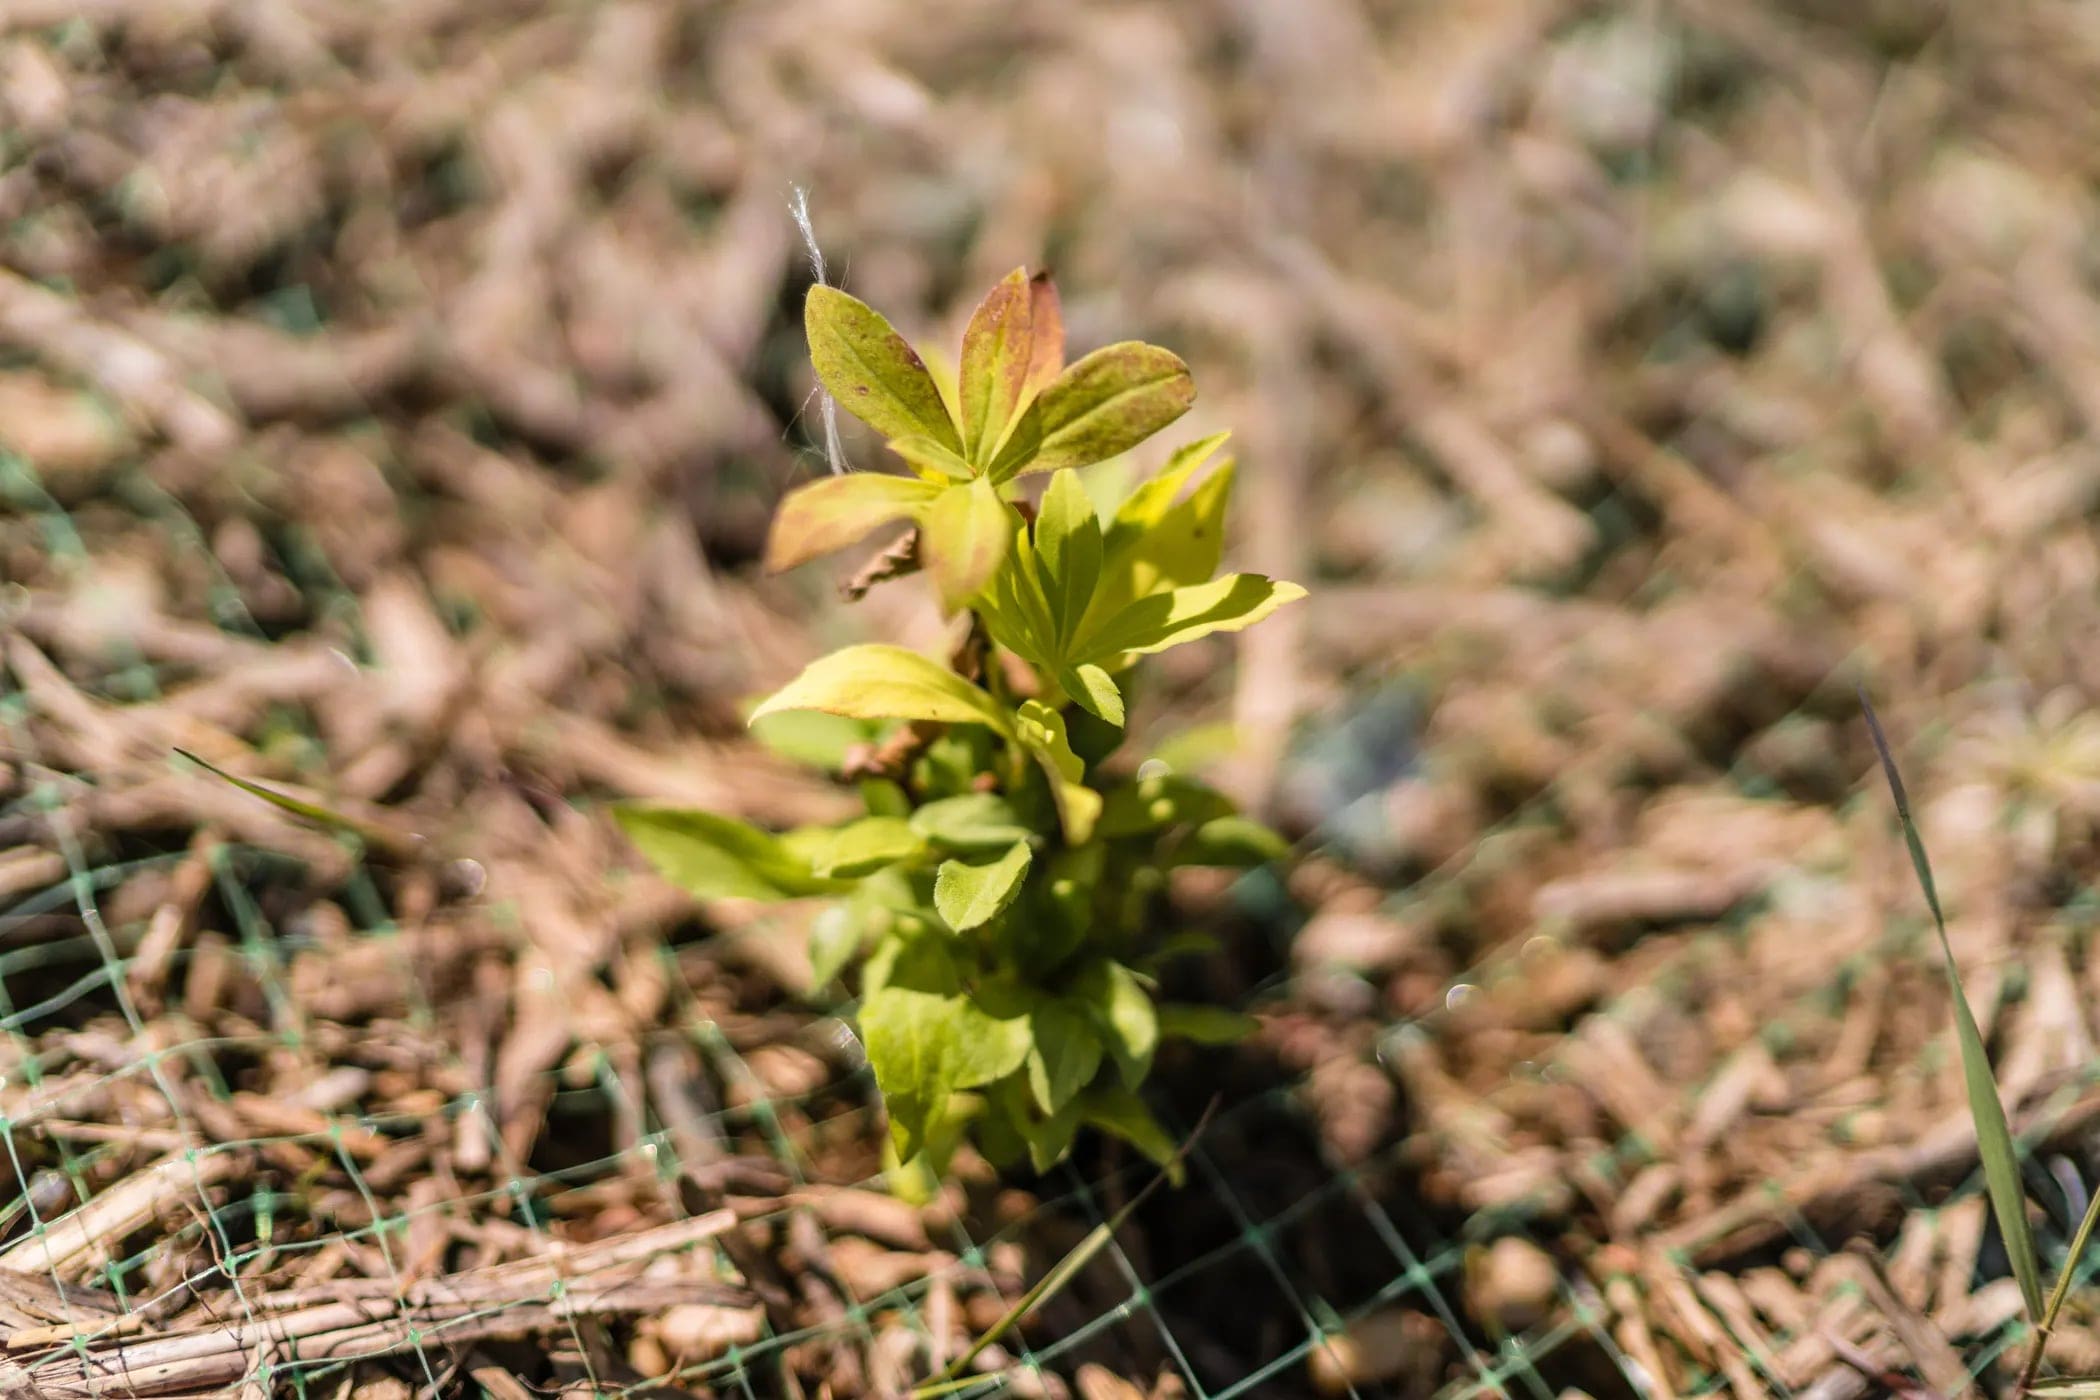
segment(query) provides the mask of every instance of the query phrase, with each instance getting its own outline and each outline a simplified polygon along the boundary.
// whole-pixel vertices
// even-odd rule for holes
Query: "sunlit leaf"
[[[996,486],[986,477],[953,485],[942,491],[925,514],[922,525],[920,550],[923,563],[936,582],[943,607],[951,613],[960,609],[984,588],[1011,547],[1015,525],[1014,511],[999,497]]]
[[[787,900],[840,891],[849,887],[846,882],[822,879],[781,838],[745,823],[704,811],[622,803],[613,806],[613,815],[636,848],[672,883],[701,899]]]
[[[966,460],[953,450],[925,434],[888,440],[887,446],[920,473],[921,477],[937,484],[953,480],[967,480],[975,475]]]
[[[1270,615],[1280,607],[1305,596],[1303,587],[1253,574],[1233,574],[1206,583],[1140,598],[1079,641],[1076,659],[1105,662],[1123,655],[1152,653],[1214,633],[1238,631]]]
[[[925,803],[910,815],[911,828],[937,847],[952,851],[973,852],[1004,851],[1016,842],[1029,840],[1034,834],[1006,799],[991,793],[969,793]]]
[[[962,410],[964,455],[973,463],[988,466],[1022,404],[1033,358],[1033,299],[1026,273],[1018,268],[994,286],[975,309],[964,335],[959,370],[958,390]]]
[[[1087,965],[1074,986],[1095,1020],[1126,1084],[1134,1087],[1141,1083],[1149,1070],[1159,1036],[1159,1025],[1154,1003],[1131,970],[1112,960],[1103,959]]]
[[[938,868],[934,890],[935,908],[949,927],[960,933],[983,925],[1004,912],[1017,895],[1032,860],[1032,849],[1027,842],[1017,842],[998,858],[989,862],[971,863],[954,859],[943,862]]]
[[[820,877],[849,879],[865,876],[880,868],[917,857],[926,851],[926,842],[907,820],[894,816],[868,816],[826,833],[826,839],[812,847],[810,854],[813,871]]]
[[[988,693],[923,655],[893,645],[865,644],[836,651],[811,663],[796,679],[765,700],[752,715],[754,721],[772,713],[805,709],[864,719],[894,719],[984,724],[1008,739],[1014,736],[1010,716]]]
[[[1055,676],[1069,697],[1099,719],[1119,728],[1126,722],[1126,707],[1121,691],[1114,678],[1098,664],[1089,662],[1055,669]]]
[[[1185,413],[1194,401],[1195,388],[1187,366],[1168,350],[1134,341],[1103,347],[1071,365],[1044,389],[1029,412],[1038,419],[1039,444],[1031,460],[1015,470],[1035,472],[1082,466],[1124,453]]]
[[[771,525],[765,559],[768,570],[781,571],[853,545],[881,526],[917,515],[932,505],[940,489],[919,479],[869,472],[858,472],[819,478],[796,488],[783,499]]]
[[[880,728],[871,722],[806,710],[774,713],[750,724],[752,735],[766,748],[783,757],[821,769],[837,772],[855,747],[873,740]]]
[[[1000,1079],[1021,1067],[1030,1046],[1029,1023],[1023,1007],[1000,1008],[999,1014],[963,990],[953,964],[933,939],[919,938],[895,950],[878,988],[864,997],[858,1019],[869,1060],[890,1115],[900,1155],[908,1160],[919,1150],[930,1124],[946,1112],[951,1094]]]
[[[1084,765],[1071,748],[1062,715],[1037,701],[1024,701],[1015,714],[1015,733],[1019,742],[1037,759],[1049,780],[1067,842],[1075,846],[1084,844],[1090,837],[1101,809],[1101,795],[1084,785]]]
[[[956,451],[961,441],[939,391],[919,355],[882,315],[846,293],[822,284],[811,288],[805,303],[804,319],[812,363],[821,382],[841,407],[868,423],[888,440],[924,435]]]

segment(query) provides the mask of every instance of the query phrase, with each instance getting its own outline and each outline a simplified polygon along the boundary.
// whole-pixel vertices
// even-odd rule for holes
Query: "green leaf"
[[[811,850],[811,867],[820,878],[861,878],[883,867],[916,858],[925,852],[925,841],[907,820],[893,816],[870,816],[850,823],[827,834],[827,838]]]
[[[795,489],[783,499],[773,520],[764,565],[770,571],[784,570],[853,545],[884,524],[921,514],[936,499],[940,489],[920,479],[868,472],[858,472],[820,478]]]
[[[946,850],[967,852],[1004,851],[1016,842],[1029,840],[1035,834],[1021,819],[1009,801],[992,793],[968,793],[927,803],[914,811],[909,819],[912,829],[934,845]]]
[[[964,456],[979,466],[988,466],[1022,405],[1033,359],[1033,297],[1025,271],[1018,268],[993,287],[976,308],[963,336],[958,388],[962,411]]]
[[[1149,972],[1155,972],[1174,959],[1191,956],[1208,956],[1218,952],[1223,945],[1215,935],[1191,930],[1175,934],[1166,939],[1140,963]]]
[[[1038,272],[1030,281],[1032,345],[1030,362],[1023,388],[1024,401],[1033,399],[1062,372],[1064,361],[1065,336],[1060,299],[1048,272]]]
[[[1019,470],[1035,472],[1083,466],[1124,453],[1181,416],[1195,400],[1194,383],[1186,365],[1168,350],[1134,341],[1103,347],[1071,365],[1043,390],[1032,411],[1038,420],[1040,441],[1032,460]]]
[[[1168,1004],[1157,1008],[1159,1035],[1161,1039],[1180,1039],[1207,1045],[1238,1044],[1259,1029],[1259,1023],[1252,1017],[1220,1008],[1197,1005]]]
[[[1279,834],[1261,823],[1240,815],[1229,815],[1203,823],[1183,842],[1173,848],[1170,863],[1175,866],[1250,868],[1285,859],[1289,854],[1289,846]]]
[[[1062,999],[1044,999],[1031,1010],[1032,1046],[1027,1063],[1030,1089],[1038,1106],[1047,1114],[1056,1114],[1093,1080],[1105,1052],[1086,1008]]]
[[[1195,473],[1230,437],[1229,432],[1220,432],[1178,448],[1157,472],[1130,492],[1115,512],[1107,535],[1111,550],[1128,545],[1159,526],[1168,516],[1181,492]]]
[[[1107,1086],[1087,1092],[1080,1100],[1081,1118],[1088,1124],[1125,1140],[1154,1162],[1168,1169],[1170,1181],[1179,1184],[1181,1172],[1176,1145],[1160,1126],[1144,1103],[1130,1090],[1115,1086]]]
[[[745,823],[707,812],[621,803],[612,808],[616,820],[640,852],[670,881],[698,898],[779,901],[841,891],[849,886],[843,882],[819,878],[780,838]]]
[[[842,902],[833,904],[822,910],[812,922],[808,938],[808,949],[813,987],[821,989],[836,979],[859,948],[863,936],[864,922],[850,905]]]
[[[1126,723],[1126,707],[1121,691],[1113,677],[1099,665],[1090,662],[1078,665],[1058,668],[1056,675],[1060,685],[1070,698],[1095,717],[1118,729]]]
[[[923,565],[935,580],[943,608],[951,614],[964,606],[988,584],[1012,545],[1016,517],[988,477],[947,487],[933,502],[922,520],[920,550]]]
[[[883,316],[852,296],[829,286],[812,287],[805,302],[805,327],[813,366],[824,387],[843,408],[866,422],[889,440],[925,435],[952,450],[960,450],[960,439],[939,391],[920,356]]]
[[[796,679],[764,701],[753,713],[753,721],[783,711],[812,710],[861,719],[893,719],[962,724],[983,724],[1009,740],[1015,736],[1011,717],[989,694],[923,655],[893,645],[865,644],[842,649],[812,662]]]
[[[749,725],[754,738],[768,749],[784,758],[836,773],[844,766],[847,756],[856,747],[874,740],[878,727],[868,722],[809,710],[774,713]]]
[[[2061,1400],[2093,1400],[2100,1395],[2100,1377],[2053,1377],[2033,1381],[2028,1389],[2030,1395],[2061,1397]]]
[[[1080,642],[1076,659],[1104,662],[1129,654],[1149,654],[1217,632],[1238,631],[1269,615],[1279,608],[1306,595],[1303,587],[1253,574],[1232,574],[1207,583],[1140,598]]]
[[[1105,804],[1099,828],[1101,836],[1113,838],[1144,834],[1179,825],[1200,824],[1234,814],[1233,804],[1223,794],[1197,781],[1172,774],[1155,774],[1123,784],[1105,794]]]
[[[1129,969],[1109,959],[1088,964],[1074,986],[1094,1017],[1126,1083],[1133,1087],[1142,1082],[1149,1069],[1159,1036],[1157,1013],[1150,996]]]
[[[1062,716],[1037,700],[1023,702],[1015,716],[1015,735],[1019,743],[1035,757],[1047,776],[1068,845],[1082,845],[1090,838],[1101,809],[1101,796],[1083,783],[1084,765],[1071,748]]]
[[[1993,1080],[1987,1049],[1959,978],[1928,858],[1886,737],[1862,688],[1860,698],[1872,738],[1891,792],[1914,868],[1941,942],[1946,974],[1954,1004],[1959,1054],[1988,1194],[2030,1321],[2038,1324],[2044,1315],[2039,1260],[2027,1217],[2017,1150]]]
[[[1002,913],[1017,895],[1032,859],[1032,849],[1026,841],[1017,842],[995,861],[974,864],[956,860],[943,861],[937,872],[934,893],[935,908],[951,928],[960,933],[981,926]]]
[[[1078,1103],[1068,1103],[1062,1110],[1042,1120],[1021,1119],[1018,1125],[1027,1145],[1031,1165],[1038,1175],[1046,1173],[1067,1155],[1076,1136],[1080,1121]]]
[[[1072,472],[1055,476],[1044,494],[1034,528],[1035,557],[1049,620],[1060,638],[1074,635],[1092,598],[1102,567],[1103,538],[1099,520],[1083,484]]]
[[[909,1159],[918,1150],[932,1124],[946,1113],[952,1093],[996,1081],[1020,1068],[1029,1050],[1029,1021],[1024,1013],[996,1015],[972,996],[954,989],[951,970],[924,956],[897,960],[883,986],[863,999],[859,1019],[868,1058],[890,1114],[900,1156]]]
[[[889,448],[916,470],[922,478],[938,484],[949,480],[966,481],[975,475],[966,460],[951,448],[924,434],[888,440]]]
[[[1207,582],[1218,569],[1224,542],[1224,517],[1234,479],[1234,464],[1227,458],[1182,502],[1173,499],[1194,469],[1202,464],[1226,435],[1219,434],[1179,451],[1163,471],[1139,487],[1119,509],[1106,535],[1104,573],[1082,629],[1089,630],[1138,598],[1169,589]]]

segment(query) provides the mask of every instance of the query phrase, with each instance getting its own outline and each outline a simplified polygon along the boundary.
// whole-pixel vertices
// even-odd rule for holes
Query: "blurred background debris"
[[[692,906],[639,867],[601,812],[612,797],[674,799],[778,824],[834,815],[840,796],[745,740],[742,705],[842,638],[936,643],[939,621],[905,588],[843,607],[828,568],[768,579],[755,566],[772,502],[827,463],[798,317],[811,272],[789,205],[802,188],[832,277],[914,333],[956,333],[976,291],[1019,263],[1056,269],[1075,351],[1128,336],[1174,347],[1202,388],[1185,436],[1231,427],[1242,468],[1237,563],[1314,584],[1313,599],[1239,641],[1174,653],[1136,714],[1134,756],[1205,769],[1286,821],[1308,854],[1294,869],[1180,891],[1192,929],[1220,940],[1179,993],[1253,1008],[1257,1040],[1167,1065],[1158,1108],[1180,1130],[1223,1092],[1184,1189],[1159,1195],[1032,1325],[984,1354],[995,1387],[1054,1397],[1868,1395],[1886,1372],[1943,1394],[2004,1392],[2019,1299],[1986,1222],[1940,975],[1852,697],[1864,681],[1898,740],[2053,1249],[2095,1179],[2100,650],[2100,258],[2100,20],[2068,4],[1242,0],[391,1],[13,0],[0,15],[0,1183],[6,1380],[46,1394],[890,1395],[937,1370],[1144,1180],[1138,1163],[1095,1149],[1045,1181],[969,1168],[924,1210],[883,1194],[873,1093],[842,1011],[809,988],[796,917]],[[353,820],[354,843],[219,782],[176,748]],[[2099,1370],[2087,1327],[2063,1326],[2051,1357]],[[845,458],[872,468],[881,448],[844,423]]]

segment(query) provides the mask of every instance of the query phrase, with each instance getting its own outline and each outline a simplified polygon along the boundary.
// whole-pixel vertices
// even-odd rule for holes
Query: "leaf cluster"
[[[1087,1126],[1116,1135],[1164,1165],[1175,1151],[1138,1093],[1163,1040],[1230,1041],[1247,1031],[1247,1018],[1212,1007],[1161,1004],[1157,977],[1167,960],[1204,949],[1203,938],[1165,930],[1163,888],[1176,866],[1247,866],[1280,857],[1283,843],[1209,787],[1170,772],[1119,773],[1113,763],[1137,659],[1214,633],[1242,629],[1303,594],[1297,586],[1250,574],[1217,575],[1234,464],[1217,458],[1223,435],[1188,445],[1104,517],[1072,469],[1118,456],[1182,415],[1195,396],[1187,366],[1166,350],[1132,341],[1065,363],[1060,303],[1048,278],[1017,271],[997,284],[972,315],[953,373],[914,350],[877,311],[830,287],[813,288],[804,313],[815,371],[835,400],[881,433],[910,474],[857,473],[815,481],[786,497],[774,520],[768,563],[783,569],[851,545],[885,525],[908,520],[945,611],[968,614],[966,637],[948,662],[890,645],[851,646],[818,659],[752,714],[760,739],[858,784],[866,814],[840,826],[773,833],[711,813],[625,805],[617,814],[634,843],[666,875],[702,899],[828,900],[811,925],[812,968],[820,986],[857,972],[858,1020],[900,1161],[938,1175],[966,1131],[992,1161],[1051,1167]],[[1019,502],[1024,477],[1050,476],[1034,510]]]

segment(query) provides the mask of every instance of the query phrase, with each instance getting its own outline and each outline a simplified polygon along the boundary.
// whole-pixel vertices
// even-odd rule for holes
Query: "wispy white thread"
[[[825,261],[814,231],[806,188],[792,187],[791,211],[805,245],[814,277],[817,285],[828,285]],[[836,402],[819,384],[818,391],[823,425],[826,456],[832,474],[839,475],[848,471],[838,432]]]

